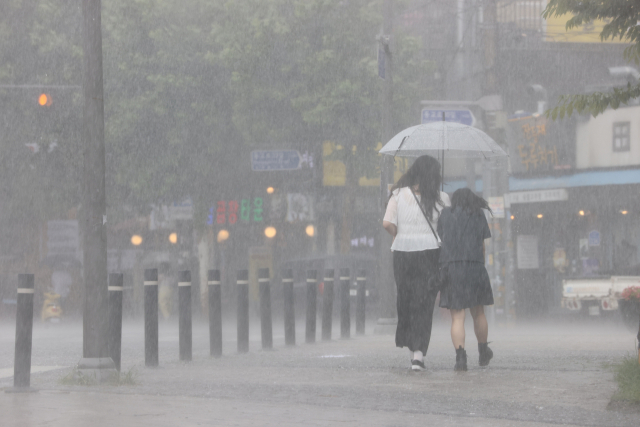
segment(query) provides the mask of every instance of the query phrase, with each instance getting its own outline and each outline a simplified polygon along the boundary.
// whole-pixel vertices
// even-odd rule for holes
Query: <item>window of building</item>
[[[630,122],[615,122],[613,125],[613,151],[616,152],[630,151]]]

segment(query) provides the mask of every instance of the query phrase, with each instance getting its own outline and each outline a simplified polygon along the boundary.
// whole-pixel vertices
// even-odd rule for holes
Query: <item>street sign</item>
[[[568,200],[568,193],[566,189],[552,189],[550,190],[540,190],[516,192],[512,192],[508,194],[508,198],[509,206],[513,204],[560,201],[564,201]]]
[[[168,207],[169,217],[172,220],[193,220],[193,201],[189,198],[180,202],[174,202]]]
[[[472,113],[469,109],[423,109],[421,115],[421,123],[425,124],[433,122],[442,121],[442,117],[444,112],[445,121],[459,123],[470,126],[475,126],[476,120]]]
[[[301,156],[297,150],[267,150],[263,151],[251,151],[251,163],[253,171],[267,171],[290,170],[299,169]]]

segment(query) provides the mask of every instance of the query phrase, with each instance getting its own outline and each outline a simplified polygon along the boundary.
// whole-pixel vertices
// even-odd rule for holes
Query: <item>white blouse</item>
[[[436,249],[439,247],[437,238],[433,233],[411,191],[407,186],[399,189],[394,190],[387,206],[384,221],[392,223],[397,226],[397,233],[390,250],[395,251],[411,252],[432,249]],[[437,230],[437,222],[441,211],[443,207],[436,203],[431,224],[434,230]],[[451,205],[448,194],[440,192],[441,199],[446,207]],[[416,195],[420,200],[420,195]]]

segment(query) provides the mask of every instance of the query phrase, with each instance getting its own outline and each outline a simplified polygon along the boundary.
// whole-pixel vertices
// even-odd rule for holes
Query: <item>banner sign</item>
[[[239,220],[244,223],[253,222],[259,223],[264,221],[263,216],[263,198],[256,197],[252,199],[241,199],[239,203],[237,200],[222,201],[218,201],[216,205],[210,208],[207,223],[207,225],[223,225],[228,224],[232,225],[236,224]]]
[[[509,119],[507,129],[507,136],[512,172],[516,174],[537,174],[550,171],[572,169],[574,161],[573,153],[575,150],[575,136],[569,133],[569,127],[560,123],[549,121],[543,116],[534,116],[530,114],[525,114],[520,116],[514,116]]]

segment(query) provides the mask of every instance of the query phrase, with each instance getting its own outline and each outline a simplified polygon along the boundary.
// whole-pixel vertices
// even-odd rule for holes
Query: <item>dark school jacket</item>
[[[484,263],[483,246],[484,239],[491,237],[487,221],[482,210],[470,212],[460,208],[454,210],[450,207],[445,207],[438,218],[437,230],[442,242],[439,263],[445,263],[457,261],[468,261]]]

